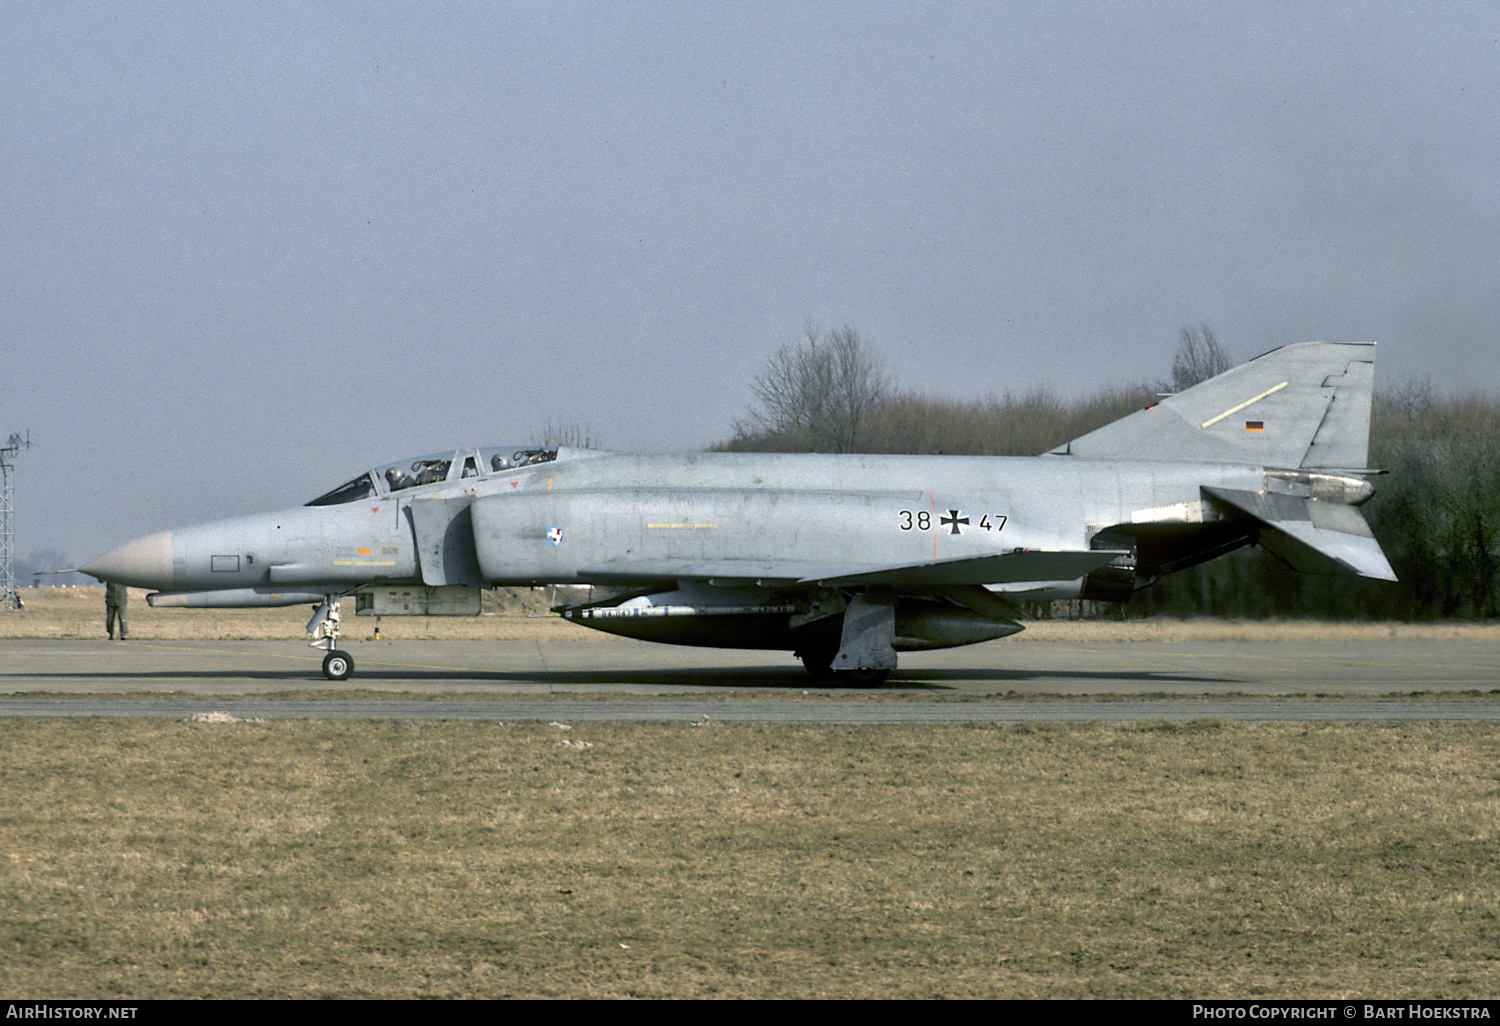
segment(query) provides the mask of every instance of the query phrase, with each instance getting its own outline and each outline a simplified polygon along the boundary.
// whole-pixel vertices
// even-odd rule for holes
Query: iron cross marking
[[[960,525],[969,525],[970,521],[968,517],[961,516],[960,511],[955,509],[949,509],[948,515],[940,518],[940,524],[950,527],[950,535],[961,535],[961,530]]]

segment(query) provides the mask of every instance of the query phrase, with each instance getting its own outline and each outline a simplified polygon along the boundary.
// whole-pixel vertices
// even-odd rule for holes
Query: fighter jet
[[[1311,342],[1280,348],[1046,453],[1032,458],[732,453],[644,454],[543,447],[461,448],[370,468],[302,506],[162,531],[128,542],[81,567],[96,578],[153,590],[152,606],[317,606],[309,627],[328,679],[347,679],[354,660],[338,646],[338,600],[353,595],[358,613],[477,613],[482,588],[557,584],[607,586],[607,595],[553,609],[572,623],[624,636],[674,644],[791,651],[813,673],[847,685],[873,686],[895,669],[899,652],[969,645],[1019,632],[1017,601],[1066,598],[1121,601],[1165,575],[1256,542],[1300,570],[1341,566],[1365,577],[1397,579],[1358,507],[1374,494],[1366,465],[1375,346],[1371,343]]]

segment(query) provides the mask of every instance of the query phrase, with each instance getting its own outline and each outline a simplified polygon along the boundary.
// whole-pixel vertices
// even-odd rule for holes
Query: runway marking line
[[[1305,659],[1289,656],[1216,654],[1214,659],[1256,661],[1267,661],[1305,663]],[[1409,665],[1415,668],[1471,670],[1483,673],[1484,667],[1460,664],[1414,663]],[[1392,665],[1386,662],[1340,659],[1336,664],[1343,666],[1369,666],[1384,667]],[[1160,657],[1183,659],[1197,659],[1202,658],[1195,654],[1156,651],[1148,654]],[[1065,648],[1058,651],[1076,652],[1099,655],[1105,650],[1088,648]]]
[[[136,643],[132,648],[145,648],[247,657],[269,656],[273,658],[282,658],[316,662],[320,662],[323,656],[311,656],[272,652],[261,653],[229,650],[208,649],[189,646]],[[491,672],[473,667],[392,662],[384,660],[362,658],[357,661],[357,666],[382,666],[404,668],[445,670],[476,673]]]

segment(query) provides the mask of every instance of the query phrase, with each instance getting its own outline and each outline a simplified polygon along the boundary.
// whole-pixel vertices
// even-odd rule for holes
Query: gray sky
[[[525,442],[547,422],[587,422],[609,448],[692,449],[725,438],[766,355],[808,321],[857,327],[904,386],[961,399],[1048,383],[1066,394],[1166,376],[1178,330],[1207,321],[1237,361],[1282,344],[1320,338],[1380,341],[1381,381],[1427,376],[1441,389],[1500,391],[1500,4],[1476,3],[981,3],[95,4],[0,1],[0,268],[0,438],[28,427],[39,446],[19,457],[17,551],[56,546],[80,562],[148,530],[305,501],[371,464],[461,444]]]

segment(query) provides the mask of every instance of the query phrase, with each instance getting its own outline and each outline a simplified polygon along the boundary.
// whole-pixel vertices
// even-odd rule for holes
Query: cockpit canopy
[[[558,449],[502,446],[437,453],[396,461],[365,472],[306,504],[310,506],[336,505],[390,494],[419,486],[473,478],[482,478],[536,464],[550,462],[558,458]]]

